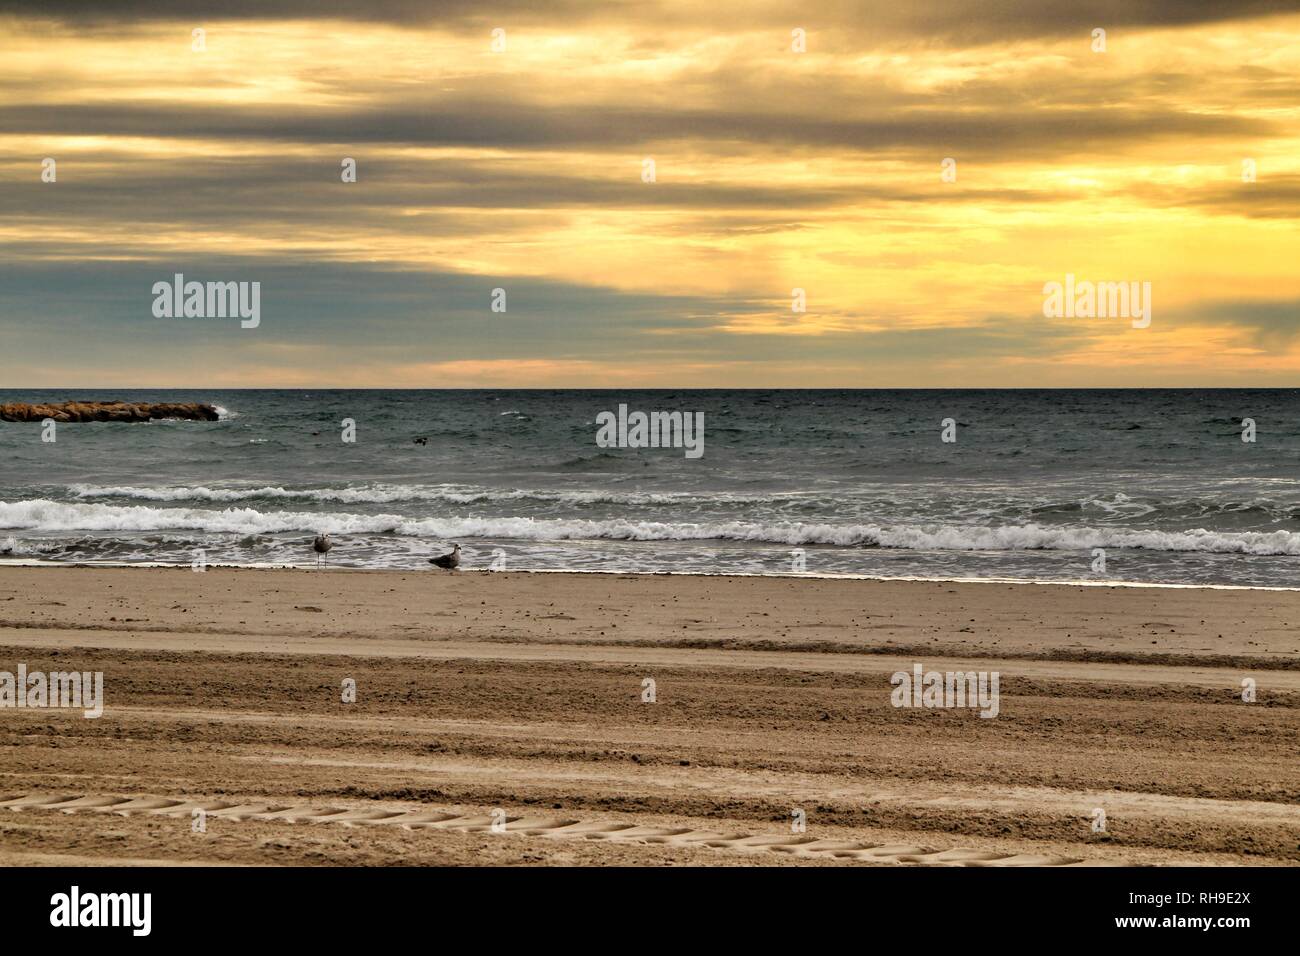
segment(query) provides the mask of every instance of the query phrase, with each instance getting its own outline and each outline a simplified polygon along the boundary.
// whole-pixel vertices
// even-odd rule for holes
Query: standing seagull
[[[452,552],[436,557],[428,559],[430,563],[438,567],[450,570],[454,570],[460,565],[460,548],[459,544],[454,544]]]
[[[313,543],[313,549],[317,556],[317,567],[321,567],[321,562],[324,561],[326,568],[328,564],[327,554],[333,547],[328,533],[323,533],[316,536]]]

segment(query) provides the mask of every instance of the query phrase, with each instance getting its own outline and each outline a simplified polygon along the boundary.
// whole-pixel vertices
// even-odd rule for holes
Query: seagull
[[[438,567],[450,570],[454,570],[460,565],[460,548],[459,544],[454,544],[452,552],[436,557],[428,559],[430,563]]]
[[[327,553],[332,549],[332,544],[328,533],[323,533],[317,535],[313,543],[313,549],[317,555],[317,567],[321,567],[321,562],[324,561],[326,568],[328,563]]]

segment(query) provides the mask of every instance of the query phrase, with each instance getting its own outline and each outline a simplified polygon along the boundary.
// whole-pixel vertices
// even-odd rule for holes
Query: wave
[[[119,486],[99,486],[74,483],[67,488],[76,498],[84,499],[120,498],[162,502],[198,501],[220,503],[275,499],[349,503],[382,503],[411,500],[445,500],[469,503],[479,499],[473,494],[457,496],[453,493],[418,486],[376,485],[354,488],[289,489],[278,486],[226,489],[200,486],[164,487]]]
[[[279,500],[347,504],[382,504],[402,502],[437,502],[462,505],[519,502],[571,505],[676,506],[686,503],[710,505],[714,507],[772,505],[822,509],[828,514],[843,510],[850,502],[858,515],[899,513],[942,520],[937,510],[973,518],[1012,520],[1018,515],[1029,521],[1044,517],[1099,513],[1099,521],[1205,520],[1217,517],[1256,518],[1262,521],[1292,521],[1300,519],[1300,505],[1262,498],[1218,501],[1196,498],[1167,500],[1135,499],[1122,494],[1053,500],[1025,500],[986,495],[974,500],[937,493],[909,503],[889,495],[849,496],[822,491],[744,492],[712,490],[661,492],[542,489],[511,490],[468,485],[446,484],[433,485],[370,483],[353,487],[287,488],[280,486],[217,488],[202,486],[159,487],[126,485],[106,486],[79,483],[66,486],[66,492],[80,500],[122,499],[172,503],[199,502],[230,504]]]
[[[375,484],[350,488],[289,489],[277,486],[244,488],[105,486],[74,484],[67,488],[77,499],[129,499],[162,502],[199,502],[230,503],[275,499],[362,504],[379,504],[408,501],[429,501],[459,504],[475,504],[502,501],[533,501],[553,503],[642,505],[677,504],[698,499],[699,495],[693,492],[657,493],[583,491],[501,490],[453,485],[405,485]],[[783,500],[804,496],[800,495],[731,496],[748,503]]]
[[[216,510],[55,502],[47,498],[0,504],[0,529],[42,532],[146,532],[180,530],[238,534],[312,533],[322,531],[334,534],[393,534],[444,539],[466,539],[678,541],[715,540],[790,545],[825,545],[935,551],[1072,551],[1102,548],[1265,555],[1300,555],[1300,532],[1222,532],[1203,529],[1172,531],[1037,525],[843,524],[788,522],[666,522],[623,519],[546,519],[526,517],[457,517],[416,519],[394,514],[371,515],[259,511],[248,507]]]

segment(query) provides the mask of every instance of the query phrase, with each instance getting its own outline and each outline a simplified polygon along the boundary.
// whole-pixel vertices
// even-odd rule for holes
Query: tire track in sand
[[[948,866],[1075,866],[1092,864],[1079,858],[1040,854],[1010,854],[987,850],[957,848],[941,850],[906,844],[877,844],[841,839],[824,839],[801,834],[724,833],[685,827],[657,826],[612,821],[514,816],[499,810],[489,815],[459,813],[434,808],[413,810],[371,809],[275,803],[241,803],[224,800],[188,801],[168,797],[33,793],[0,799],[0,808],[15,812],[55,810],[68,814],[105,813],[125,816],[147,814],[177,818],[191,817],[196,810],[219,819],[296,823],[338,824],[344,826],[389,826],[412,830],[444,830],[464,832],[494,832],[542,839],[604,841],[690,847],[706,847],[735,852],[760,852],[867,862]]]

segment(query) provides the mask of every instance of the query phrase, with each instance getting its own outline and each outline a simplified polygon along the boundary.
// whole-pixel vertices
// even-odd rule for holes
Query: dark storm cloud
[[[1195,206],[1223,215],[1233,215],[1264,219],[1300,219],[1300,175],[1270,175],[1266,165],[1264,170],[1257,171],[1258,179],[1254,183],[1233,182],[1207,189],[1181,194],[1173,190],[1164,190],[1157,196],[1142,196],[1145,200],[1153,204]]]
[[[497,0],[488,4],[471,0],[275,0],[129,0],[108,4],[94,0],[0,0],[0,12],[33,18],[51,18],[91,28],[159,21],[194,23],[228,20],[338,19],[409,26],[429,25],[452,29],[508,24],[569,28],[585,23],[625,24],[643,35],[659,30],[670,32],[683,24],[734,33],[739,22],[748,30],[802,25],[833,43],[840,39],[874,43],[903,40],[957,44],[982,43],[1086,32],[1099,26],[1110,29],[1187,26],[1295,12],[1289,0],[937,0],[910,0],[904,3],[827,0],[811,6],[774,3],[679,4],[647,2],[585,2],[581,0]]]
[[[621,179],[595,178],[576,168],[571,174],[514,168],[501,160],[435,159],[423,161],[352,151],[359,164],[358,184],[340,182],[340,155],[315,158],[266,156],[152,161],[127,165],[112,153],[80,154],[61,163],[59,189],[49,189],[24,167],[6,173],[5,210],[9,222],[59,222],[81,228],[127,223],[171,227],[185,222],[202,231],[243,227],[264,239],[282,229],[285,235],[340,227],[447,237],[509,232],[536,227],[532,210],[553,217],[556,210],[667,209],[707,213],[707,217],[659,224],[655,229],[695,235],[791,227],[787,212],[857,208],[888,203],[1029,204],[1042,201],[1044,194],[1026,189],[968,187],[946,192],[929,163],[925,169],[930,188],[886,183],[766,186],[660,182],[651,187],[640,181],[638,160],[624,162]],[[1052,190],[1052,202],[1071,196],[1066,191]],[[39,254],[40,244],[33,244],[28,254]]]
[[[3,122],[6,132],[39,135],[211,138],[331,144],[361,143],[498,148],[558,149],[669,146],[674,142],[737,141],[798,149],[842,149],[862,153],[909,149],[944,155],[960,150],[968,156],[1042,155],[1070,153],[1172,137],[1270,136],[1276,127],[1267,121],[1238,116],[1121,107],[1040,111],[1021,114],[917,110],[902,114],[841,119],[806,115],[684,108],[675,110],[636,106],[550,107],[521,102],[459,100],[347,110],[198,107],[186,103],[149,106],[14,105],[6,109]]]
[[[1280,299],[1276,300],[1221,300],[1188,307],[1177,319],[1195,325],[1228,326],[1242,330],[1253,346],[1263,349],[1284,352],[1300,338],[1300,299]]]
[[[532,22],[538,19],[581,20],[591,5],[577,0],[496,0],[489,4],[472,0],[301,0],[117,0],[111,3],[88,0],[0,0],[0,14],[10,14],[27,18],[50,18],[96,25],[107,23],[136,24],[148,21],[183,22],[217,22],[225,20],[348,20],[409,26],[485,22],[490,16],[505,17]]]

